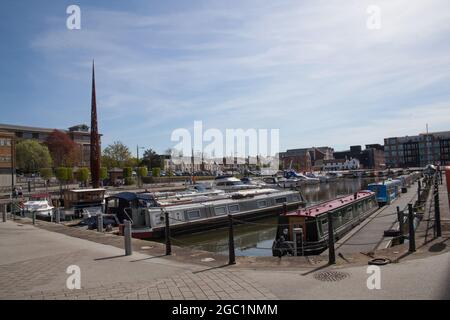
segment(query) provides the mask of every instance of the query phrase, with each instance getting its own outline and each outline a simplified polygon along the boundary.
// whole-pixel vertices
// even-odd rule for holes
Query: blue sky
[[[99,127],[103,135],[103,146],[117,140],[123,141],[134,151],[137,144],[162,152],[176,143],[170,141],[171,132],[177,128],[191,129],[195,120],[202,120],[205,128],[253,128],[280,129],[280,149],[327,145],[339,150],[354,144],[382,143],[384,137],[416,134],[424,131],[427,122],[431,131],[450,130],[450,2],[446,0],[416,1],[391,0],[383,1],[323,1],[319,0],[241,1],[24,1],[3,0],[0,5],[0,79],[1,123],[63,128],[79,123],[90,123],[90,79],[92,58],[96,60],[96,71]],[[67,30],[66,25],[66,8],[73,3],[81,7],[81,30]],[[381,30],[370,30],[366,28],[367,7],[374,4],[381,8]]]

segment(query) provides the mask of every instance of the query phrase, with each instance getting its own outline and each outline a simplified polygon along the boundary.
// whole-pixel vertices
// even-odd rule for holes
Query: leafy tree
[[[38,171],[40,172],[40,176],[44,179],[46,180],[50,179],[53,175],[52,169],[50,168],[42,168]]]
[[[144,177],[148,175],[148,171],[147,167],[139,167],[138,170],[138,174],[140,177]]]
[[[67,181],[73,181],[74,179],[74,175],[73,168],[69,167],[68,169],[67,167]]]
[[[161,158],[155,151],[150,148],[150,149],[144,151],[143,157],[140,164],[141,165],[147,166],[149,168],[160,167],[161,165]]]
[[[126,178],[131,178],[132,176],[132,168],[130,167],[127,167],[123,168],[123,177]]]
[[[115,167],[121,167],[125,166],[127,162],[131,160],[131,153],[128,147],[121,142],[117,141],[112,144],[108,145],[103,151],[102,161],[103,165],[110,168]]]
[[[64,132],[58,130],[54,130],[47,138],[45,142],[48,148],[53,160],[55,166],[73,166],[79,163],[80,157],[80,151],[76,143]]]
[[[100,170],[100,179],[103,180],[107,179],[108,175],[108,172],[106,167],[101,167]]]
[[[160,177],[161,169],[158,167],[156,167],[152,169],[152,176],[155,177]]]
[[[86,185],[87,181],[89,180],[89,176],[90,172],[88,168],[79,168],[77,172],[77,179],[80,183],[81,182]]]
[[[52,160],[51,156],[47,147],[34,140],[24,140],[16,144],[16,157],[17,165],[18,169],[28,173],[30,172],[34,172],[42,168],[49,168],[52,164]]]
[[[55,175],[59,182],[62,183],[67,181],[68,179],[68,171],[66,167],[59,167],[55,169]]]

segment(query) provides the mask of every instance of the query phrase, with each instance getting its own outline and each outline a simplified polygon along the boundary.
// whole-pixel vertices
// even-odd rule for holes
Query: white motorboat
[[[225,175],[227,176],[219,176],[215,178],[214,183],[214,187],[220,190],[223,190],[227,192],[260,188],[260,186],[259,185],[251,184],[246,184],[242,181],[230,175]]]
[[[51,217],[54,208],[51,204],[50,206],[51,198],[49,194],[35,194],[37,195],[32,195],[28,201],[24,203],[23,208],[24,212],[27,213],[31,213],[35,212],[37,217],[38,216],[46,218]]]

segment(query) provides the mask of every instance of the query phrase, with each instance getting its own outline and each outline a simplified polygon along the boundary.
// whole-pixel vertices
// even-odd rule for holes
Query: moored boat
[[[359,191],[354,194],[321,203],[310,207],[299,209],[280,215],[276,238],[272,247],[272,252],[274,256],[291,255],[305,255],[318,254],[326,249],[328,245],[328,215],[331,214],[333,221],[333,228],[334,236],[337,240],[378,209],[375,193],[370,191]]]

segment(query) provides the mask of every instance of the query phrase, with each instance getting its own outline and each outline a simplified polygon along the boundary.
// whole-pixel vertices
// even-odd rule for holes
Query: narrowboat
[[[401,187],[402,193],[406,193],[407,192],[407,188],[411,186],[420,176],[420,173],[418,172],[414,172],[412,173],[398,176],[396,179],[401,181]]]
[[[274,189],[265,188],[263,189],[243,190],[222,195],[209,197],[200,201],[190,200],[182,203],[162,202],[155,199],[150,195],[145,200],[143,195],[139,195],[135,199],[131,199],[129,208],[122,209],[123,215],[127,215],[132,222],[132,236],[136,238],[156,238],[164,236],[165,230],[165,211],[168,214],[171,234],[191,233],[203,231],[225,226],[229,223],[228,215],[231,215],[237,219],[245,221],[250,221],[280,214],[284,210],[290,210],[305,206],[305,202],[301,193],[297,191],[282,191]]]
[[[352,195],[345,196],[308,207],[285,213],[280,215],[277,230],[277,234],[272,247],[273,256],[294,255],[308,255],[319,254],[328,248],[328,214],[332,214],[334,238],[339,239],[366,218],[377,210],[378,206],[374,192],[370,191],[359,191]]]
[[[387,204],[391,204],[395,199],[399,197],[401,185],[401,181],[399,180],[388,179],[381,182],[372,183],[368,185],[368,189],[376,193],[376,198],[380,206]]]

